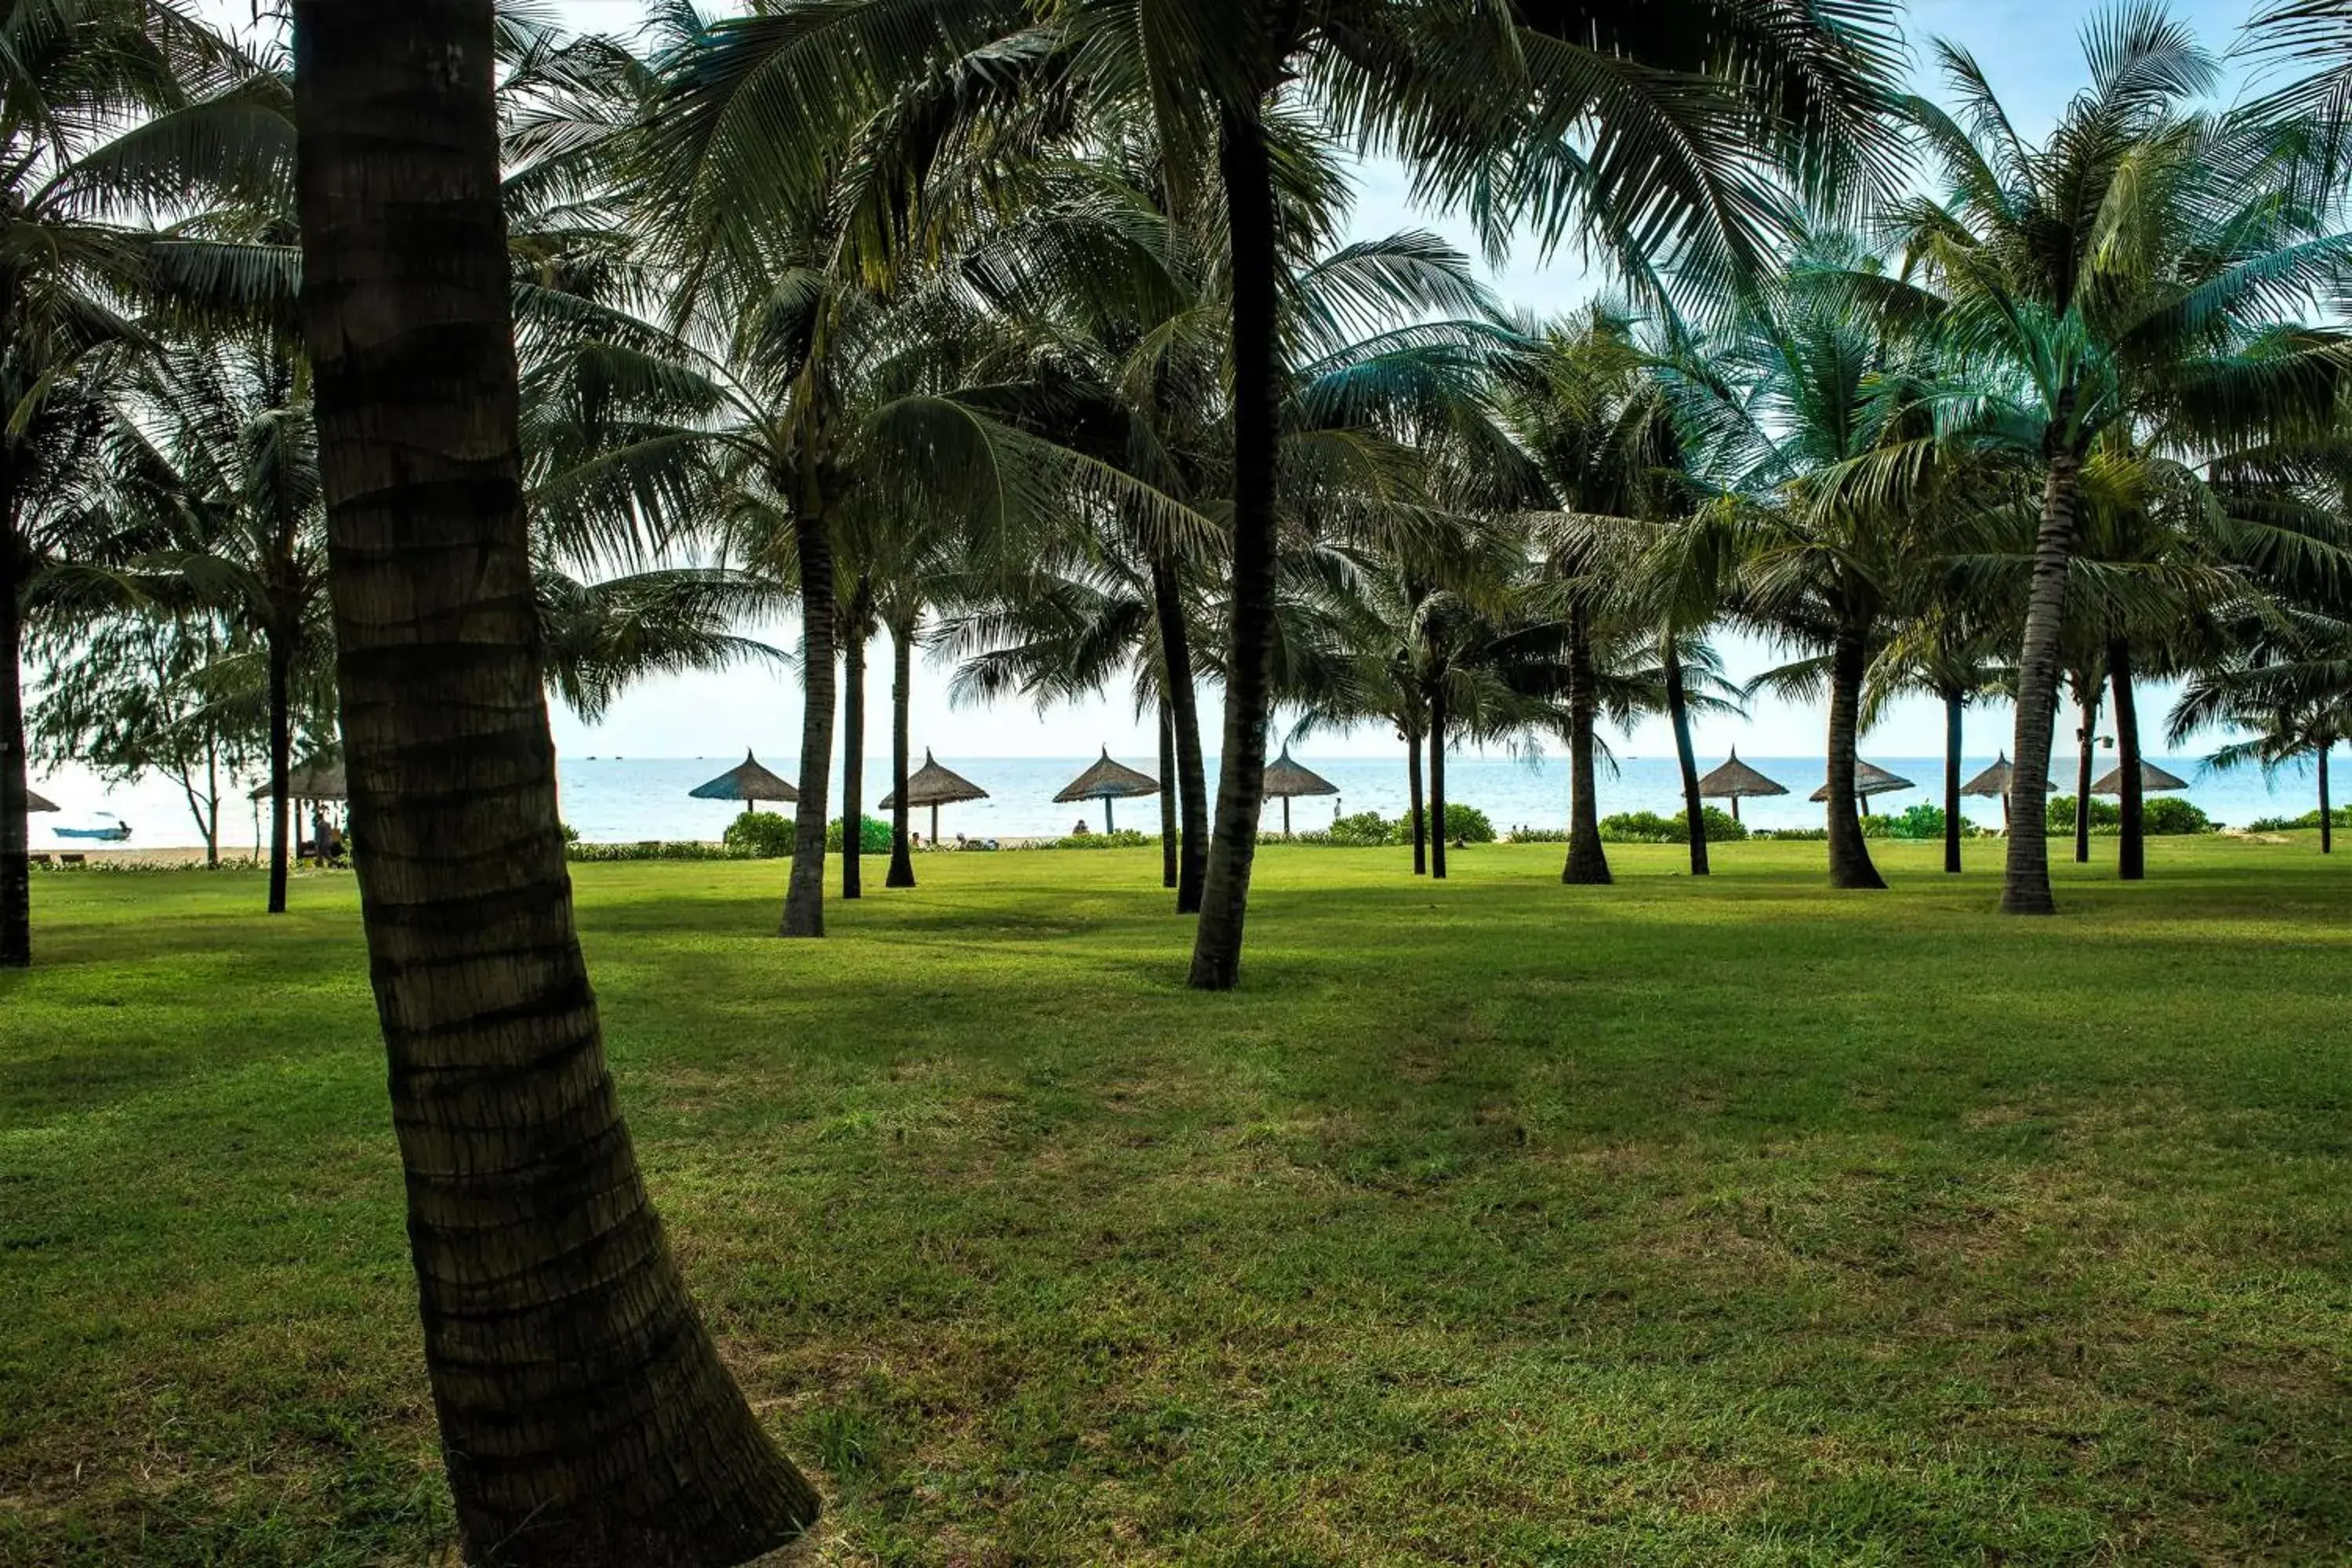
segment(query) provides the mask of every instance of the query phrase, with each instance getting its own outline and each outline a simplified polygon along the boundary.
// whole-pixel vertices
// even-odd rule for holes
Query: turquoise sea
[[[689,790],[740,760],[733,755],[704,758],[565,758],[560,766],[563,816],[587,839],[716,838],[735,807],[691,798]],[[1069,832],[1082,810],[1051,798],[1093,759],[940,757],[991,795],[986,800],[942,809],[941,831],[975,837],[1034,837]],[[1564,826],[1569,778],[1564,759],[1555,756],[1533,763],[1501,757],[1457,756],[1449,762],[1449,797],[1484,810],[1498,827]],[[35,847],[57,847],[46,827],[110,810],[133,824],[135,847],[200,843],[185,804],[173,784],[152,778],[130,789],[105,789],[87,779],[35,780],[67,809],[62,816],[33,819]],[[2309,770],[2285,772],[2271,781],[2256,772],[2213,775],[2197,758],[2156,759],[2191,784],[2187,795],[2225,825],[2308,811],[2315,803]],[[1403,813],[1408,793],[1401,753],[1393,758],[1300,756],[1298,760],[1339,785],[1339,796],[1302,798],[1292,804],[1296,828],[1324,826],[1339,812]],[[1805,798],[1824,778],[1822,758],[1750,756],[1745,760],[1790,789],[1789,795],[1743,802],[1743,820],[1759,826],[1815,826],[1822,809]],[[1678,787],[1672,756],[1632,756],[1600,777],[1601,811],[1675,809]],[[1870,759],[1918,786],[1873,800],[1877,812],[1940,798],[1941,759],[1871,754]],[[242,800],[225,813],[225,847],[250,845],[256,827],[253,810]],[[1116,803],[1118,825],[1157,831],[1158,802],[1150,798]],[[887,759],[875,758],[866,764],[867,810],[887,789]],[[1969,800],[1970,819],[1990,826],[2000,822],[1998,801]],[[1150,755],[1127,755],[1120,760],[1149,773],[1157,766]],[[1082,811],[1096,831],[1103,827],[1103,807],[1097,802]],[[768,755],[767,764],[790,777],[792,758]],[[1280,826],[1280,803],[1269,803],[1264,826]],[[2072,758],[2062,761],[2062,788],[2072,792]],[[1973,774],[1994,759],[1969,757],[1964,774]],[[2099,770],[2112,765],[2112,752],[2101,752]],[[1703,770],[1723,759],[1702,757]]]

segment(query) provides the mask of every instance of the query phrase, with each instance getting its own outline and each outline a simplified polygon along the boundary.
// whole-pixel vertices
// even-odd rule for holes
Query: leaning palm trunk
[[[910,747],[911,657],[913,628],[894,620],[889,627],[893,651],[892,721],[893,770],[892,853],[885,887],[911,888],[917,885],[911,862],[908,790]]]
[[[1425,809],[1422,757],[1422,736],[1418,730],[1408,731],[1409,807],[1412,852],[1412,871],[1415,876],[1426,875],[1428,870]]]
[[[2119,803],[2120,806],[2119,880],[2145,879],[2145,846],[2144,816],[2145,792],[2129,645],[2124,638],[2111,640],[2108,652],[2119,761]]]
[[[1580,610],[1571,614],[1570,658],[1569,728],[1571,796],[1569,847],[1561,881],[1573,885],[1607,885],[1613,880],[1598,826],[1596,750],[1597,689],[1591,644]]]
[[[2068,566],[2074,538],[2080,458],[2063,449],[2050,455],[2018,673],[2018,695],[2012,746],[2011,811],[2001,910],[2014,914],[2052,914],[2056,910],[2049,876],[2047,833],[2047,784],[2059,672],[2059,640],[2063,618]],[[2058,426],[2071,418],[2072,395],[2060,398]]]
[[[1265,748],[1272,699],[1272,656],[1276,605],[1275,500],[1279,371],[1275,356],[1280,260],[1271,164],[1264,130],[1255,104],[1223,111],[1218,158],[1229,214],[1234,452],[1232,526],[1233,571],[1223,737],[1217,806],[1189,983],[1195,989],[1228,990],[1238,981],[1250,879],[1264,795]]]
[[[1176,884],[1178,914],[1197,913],[1201,907],[1209,836],[1207,790],[1195,685],[1177,566],[1172,557],[1154,555],[1151,567],[1155,619],[1160,636],[1172,733],[1181,840]],[[1170,772],[1163,763],[1163,781]]]
[[[804,706],[793,853],[782,925],[783,936],[817,938],[824,936],[824,880],[827,810],[835,723],[835,613],[832,549],[825,521],[818,508],[804,508],[795,521],[794,536],[801,578]]]
[[[1446,700],[1442,679],[1430,696],[1429,764],[1430,796],[1429,801],[1430,871],[1433,879],[1445,879],[1448,874],[1447,851],[1445,753],[1448,742]]]
[[[869,632],[865,616],[866,590],[861,584],[843,646],[842,742],[844,848],[842,854],[842,898],[846,900],[862,899],[863,766],[866,639]]]
[[[1832,649],[1829,711],[1827,805],[1829,862],[1832,888],[1880,889],[1886,886],[1874,865],[1862,832],[1855,790],[1859,705],[1867,660],[1865,639],[1858,628],[1841,630]]]
[[[291,652],[289,641],[290,636],[273,626],[267,635],[271,823],[268,913],[285,913],[288,904],[289,836],[290,716]]]
[[[2090,832],[2092,825],[2092,785],[2095,778],[2096,730],[2100,698],[2097,678],[2087,673],[2077,678],[2078,708],[2082,719],[2077,736],[2077,770],[2074,826],[2074,857],[2076,864],[2087,864],[2090,858]]]
[[[15,531],[13,488],[5,471],[0,471],[0,967],[25,967],[31,962],[27,763],[21,678],[22,623],[17,545]],[[0,452],[0,470],[5,470],[5,454]]]
[[[1173,725],[1169,704],[1164,699],[1158,704],[1156,727],[1159,754],[1159,798],[1161,831],[1163,888],[1171,890],[1177,889],[1180,878]]]
[[[1944,831],[1945,871],[1951,876],[1962,873],[1961,837],[1961,775],[1963,735],[1963,696],[1958,691],[1945,691],[1946,755],[1944,792],[1945,827]]]
[[[597,1011],[576,939],[560,827],[520,477],[508,253],[499,205],[491,0],[414,0],[401,6],[302,2],[296,21],[303,302],[330,521],[344,733],[364,920],[403,1163],[426,1360],[458,1526],[470,1560],[535,1568],[688,1568],[740,1563],[793,1539],[816,1516],[815,1493],[773,1447],[727,1373],[687,1292],[640,1178],[604,1058]]]
[[[1680,661],[1670,637],[1664,651],[1664,672],[1667,700],[1676,749],[1689,844],[1690,872],[1695,878],[1711,874],[1703,798],[1699,793],[1699,778],[1692,737],[1686,689]]]

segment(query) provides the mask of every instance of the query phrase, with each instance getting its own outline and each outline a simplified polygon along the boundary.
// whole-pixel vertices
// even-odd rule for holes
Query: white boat
[[[131,826],[112,813],[99,812],[92,814],[86,819],[69,825],[53,826],[48,830],[57,838],[118,843],[127,841],[132,837]]]

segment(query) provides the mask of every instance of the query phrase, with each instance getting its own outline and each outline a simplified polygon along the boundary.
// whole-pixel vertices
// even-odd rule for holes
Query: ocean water
[[[739,806],[690,798],[689,790],[733,764],[735,757],[618,759],[563,758],[560,764],[561,805],[565,820],[591,842],[718,837]],[[940,828],[946,836],[1024,837],[1067,833],[1082,815],[1097,832],[1106,819],[1102,804],[1056,805],[1052,797],[1094,759],[948,758],[940,760],[990,792],[989,799],[941,808]],[[160,777],[110,789],[84,775],[35,780],[65,810],[31,819],[34,847],[97,847],[57,839],[48,828],[108,810],[131,824],[133,847],[194,845],[203,840],[175,784]],[[1478,807],[1504,832],[1517,826],[1562,827],[1568,811],[1568,768],[1561,756],[1531,763],[1499,757],[1459,756],[1448,760],[1449,799]],[[2158,763],[2190,783],[2187,796],[2225,825],[2306,812],[2316,805],[2310,772],[2211,773],[2196,758],[2158,758]],[[1339,787],[1337,797],[1303,797],[1291,804],[1292,824],[1298,830],[1327,826],[1335,815],[1371,811],[1402,816],[1409,795],[1402,754],[1392,758],[1297,758]],[[1791,793],[1742,802],[1741,818],[1752,826],[1819,826],[1823,808],[1805,798],[1825,777],[1821,757],[1745,758]],[[1597,787],[1601,812],[1678,809],[1678,775],[1673,757],[1622,757],[1615,772],[1603,768]],[[1941,800],[1941,759],[1873,754],[1870,760],[1914,782],[1917,787],[1873,798],[1874,812],[1898,812],[1910,804]],[[224,810],[224,850],[249,849],[260,834],[259,810],[241,798]],[[1157,831],[1158,800],[1145,797],[1114,804],[1118,826]],[[888,787],[887,759],[869,759],[865,773],[867,812]],[[1971,821],[1998,826],[2000,803],[1972,798],[1965,804]],[[1280,829],[1281,803],[1269,801],[1263,826]],[[1150,773],[1157,759],[1130,755],[1121,760]],[[2061,787],[2072,793],[2072,761],[2061,760]],[[1966,759],[1964,777],[1991,763],[1987,756]],[[928,811],[914,813],[916,830],[928,832]],[[790,759],[770,756],[769,765],[788,772]],[[1211,795],[1216,783],[1214,757],[1209,760]],[[2112,765],[2111,754],[2101,752],[2100,772]],[[1702,770],[1723,760],[1706,755]]]

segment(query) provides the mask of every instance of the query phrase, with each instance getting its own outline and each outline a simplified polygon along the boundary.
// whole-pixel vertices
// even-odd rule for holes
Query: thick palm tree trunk
[[[845,900],[862,898],[863,769],[866,643],[869,632],[864,611],[866,595],[862,584],[856,595],[856,606],[849,619],[843,647],[843,801],[844,846],[841,871],[842,898]]]
[[[1255,104],[1223,110],[1218,160],[1226,195],[1230,243],[1234,450],[1232,525],[1233,571],[1223,737],[1215,825],[1205,869],[1201,916],[1188,983],[1196,989],[1229,990],[1238,980],[1255,840],[1264,798],[1265,748],[1272,700],[1272,655],[1276,604],[1275,493],[1279,392],[1276,344],[1280,260],[1270,158]]]
[[[1430,700],[1429,761],[1430,798],[1429,803],[1430,872],[1433,879],[1445,879],[1448,874],[1447,858],[1445,753],[1448,742],[1446,701],[1442,677]]]
[[[457,1521],[470,1560],[535,1568],[679,1567],[739,1563],[794,1538],[816,1517],[817,1496],[774,1447],[729,1375],[687,1292],[639,1175],[604,1061],[596,1006],[574,933],[541,669],[518,455],[516,380],[496,122],[491,0],[414,0],[398,6],[301,1],[295,13],[304,311],[330,517],[343,722],[364,920],[403,1162],[426,1359]]]
[[[1699,793],[1699,777],[1691,731],[1686,687],[1677,652],[1670,637],[1664,649],[1664,674],[1671,722],[1675,737],[1688,837],[1690,872],[1695,877],[1710,875],[1710,862],[1703,800]]]
[[[1964,697],[1955,690],[1944,693],[1946,756],[1944,793],[1945,828],[1944,833],[1945,873],[1958,875],[1963,870],[1961,852],[1961,781]]]
[[[910,726],[912,627],[894,620],[889,628],[893,651],[892,720],[893,778],[892,853],[885,885],[889,888],[912,888],[917,885],[911,859],[908,791],[910,766]]]
[[[279,914],[287,910],[289,848],[290,702],[291,651],[287,636],[273,628],[267,636],[271,818],[271,837],[268,913]]]
[[[1422,737],[1419,731],[1408,731],[1409,807],[1412,852],[1412,871],[1415,876],[1426,875],[1428,870],[1426,823],[1422,760]]]
[[[27,756],[22,689],[22,572],[13,510],[14,500],[5,474],[0,474],[0,968],[28,966],[31,961]]]
[[[2146,876],[2144,805],[2145,795],[2130,650],[2127,640],[2119,637],[2109,643],[2108,655],[2120,771],[2120,826],[2118,875],[2120,880],[2141,880]]]
[[[1181,839],[1178,863],[1177,913],[1192,915],[1201,910],[1210,833],[1204,755],[1202,743],[1196,689],[1178,570],[1172,558],[1155,555],[1151,566],[1155,619],[1160,636],[1173,736]]]
[[[1859,629],[1841,630],[1832,648],[1829,710],[1827,803],[1830,871],[1832,887],[1842,889],[1882,889],[1886,885],[1876,870],[1862,832],[1855,791],[1858,718],[1862,689],[1867,663],[1866,643]]]
[[[835,725],[836,616],[831,542],[825,520],[819,510],[808,507],[795,521],[794,534],[801,581],[804,703],[793,852],[782,924],[783,936],[815,938],[824,936],[824,847]]]
[[[1561,880],[1570,885],[1607,885],[1613,880],[1598,826],[1596,748],[1597,686],[1590,640],[1580,611],[1572,613],[1570,652],[1570,751],[1571,799],[1569,846]]]
[[[1175,778],[1175,746],[1172,717],[1169,703],[1163,699],[1158,705],[1156,726],[1159,753],[1159,794],[1161,829],[1163,888],[1173,891],[1179,883],[1179,863],[1177,788]]]
[[[2069,562],[2074,540],[2080,460],[2073,452],[2061,450],[2049,458],[2020,660],[2012,750],[2011,815],[2007,842],[2001,909],[2007,913],[2045,915],[2056,912],[2049,875],[2047,832],[2048,773],[2056,705],[2060,647]],[[2056,425],[2062,428],[2071,418],[2072,395],[2061,398]]]
[[[2087,864],[2090,858],[2090,843],[2093,812],[2091,788],[2095,781],[2096,732],[2100,697],[2097,679],[2086,674],[2080,679],[2077,689],[2081,724],[2078,731],[2077,772],[2074,828],[2074,857],[2076,864]]]

